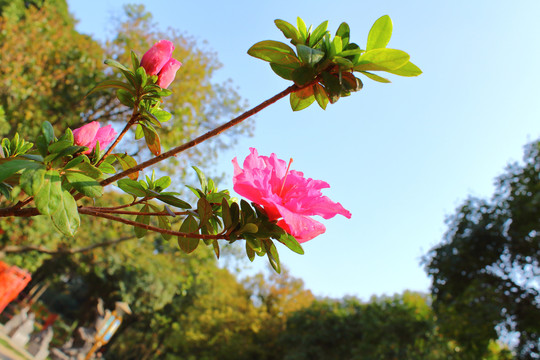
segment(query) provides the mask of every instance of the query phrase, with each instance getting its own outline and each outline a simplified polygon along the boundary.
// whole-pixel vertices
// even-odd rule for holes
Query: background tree
[[[433,248],[425,258],[426,269],[431,278],[435,312],[439,318],[444,333],[454,338],[468,351],[480,356],[485,353],[490,340],[513,333],[519,334],[519,342],[516,347],[518,359],[527,359],[540,357],[540,291],[538,282],[540,274],[540,142],[536,141],[526,146],[523,164],[516,163],[507,167],[506,172],[497,179],[495,193],[491,200],[468,198],[448,220],[448,229],[441,244]]]

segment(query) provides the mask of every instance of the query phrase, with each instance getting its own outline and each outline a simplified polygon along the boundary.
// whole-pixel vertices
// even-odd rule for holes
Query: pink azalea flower
[[[109,125],[100,128],[99,122],[95,121],[82,126],[83,127],[73,130],[74,143],[79,146],[85,146],[89,148],[84,154],[89,154],[95,147],[98,140],[100,144],[100,148],[104,149],[103,148],[113,141],[117,134],[115,130]]]
[[[294,237],[300,242],[308,241],[325,232],[325,226],[319,222],[311,218],[312,215],[318,215],[326,219],[331,218],[338,214],[350,218],[352,214],[339,203],[335,203],[321,193],[321,189],[330,187],[325,181],[304,178],[303,172],[291,170],[285,161],[280,159],[273,153],[269,157],[259,156],[256,149],[250,148],[250,154],[246,158],[243,164],[243,169],[239,166],[236,157],[232,160],[234,168],[233,185],[236,192],[264,208],[271,221],[278,220],[277,224]]]
[[[157,85],[163,88],[167,88],[174,79],[177,71],[182,64],[171,56],[174,49],[173,43],[167,40],[160,40],[153,45],[143,56],[140,64],[146,71],[148,75],[157,75],[158,77]]]

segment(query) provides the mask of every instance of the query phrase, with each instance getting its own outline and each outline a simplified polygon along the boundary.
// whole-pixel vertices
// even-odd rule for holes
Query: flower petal
[[[167,88],[171,84],[175,77],[176,73],[179,69],[181,67],[182,63],[172,57],[163,67],[159,73],[158,80],[156,84],[162,88]]]
[[[146,71],[148,75],[157,75],[161,70],[164,66],[171,58],[174,47],[173,43],[167,40],[160,40],[153,45],[142,57],[140,66],[142,66]]]
[[[301,215],[290,211],[285,207],[277,205],[278,208],[283,219],[278,221],[277,225],[281,227],[290,234],[296,238],[298,242],[302,243],[312,239],[325,232],[326,228],[323,224],[307,216]]]
[[[73,130],[74,143],[79,146],[85,146],[90,147],[93,141],[100,126],[96,120],[92,122],[87,124],[77,129]]]

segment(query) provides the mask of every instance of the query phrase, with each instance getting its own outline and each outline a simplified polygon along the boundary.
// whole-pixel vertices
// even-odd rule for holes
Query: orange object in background
[[[31,279],[30,273],[15,266],[10,266],[5,263],[0,261],[0,314],[10,302],[15,299],[20,292],[24,289]]]

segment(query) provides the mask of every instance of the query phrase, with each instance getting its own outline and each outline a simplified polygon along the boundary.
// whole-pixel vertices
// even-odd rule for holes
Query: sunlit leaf
[[[392,34],[393,26],[391,19],[388,15],[384,15],[375,21],[369,32],[368,36],[366,49],[367,51],[379,48],[385,48],[389,42]]]

